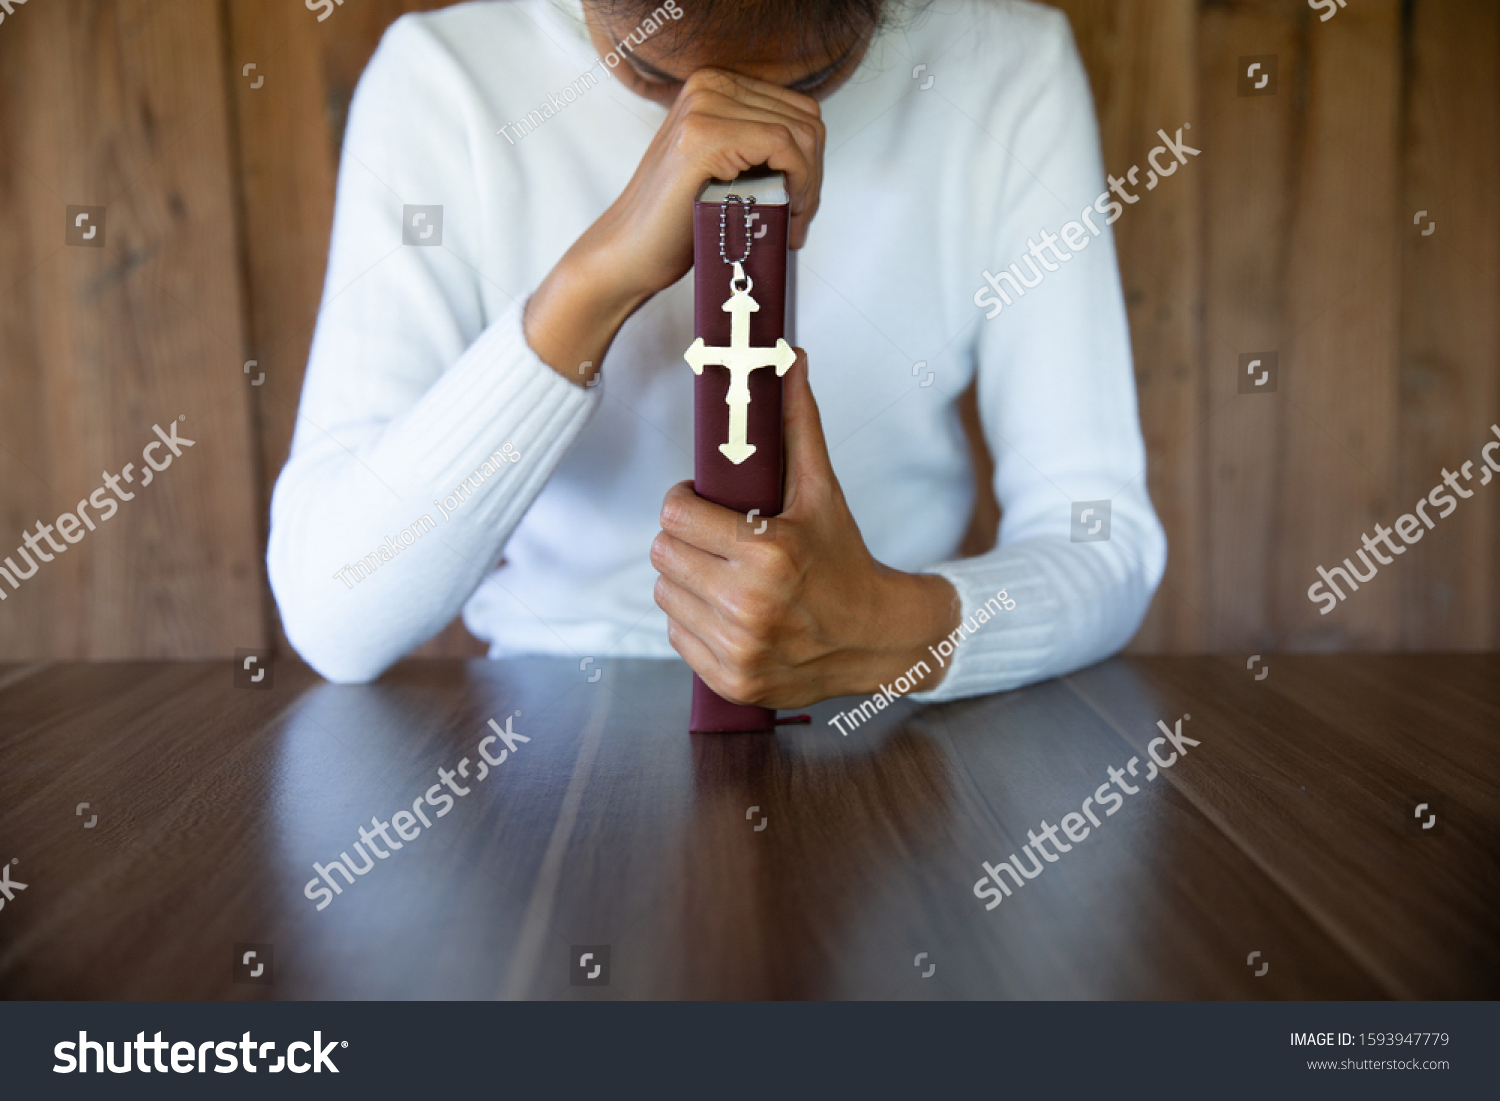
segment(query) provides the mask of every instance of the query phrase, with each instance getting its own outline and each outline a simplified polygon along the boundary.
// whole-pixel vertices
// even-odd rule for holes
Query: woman
[[[268,569],[290,640],[331,681],[368,681],[458,613],[492,655],[681,656],[726,699],[778,708],[873,691],[925,659],[916,699],[948,699],[1013,687],[1080,667],[1118,650],[1137,629],[1164,567],[1165,541],[1148,499],[1124,307],[1103,205],[1088,246],[1067,253],[1054,234],[1105,189],[1088,87],[1063,16],[1033,4],[974,0],[913,11],[870,0],[699,0],[653,7],[645,0],[535,0],[464,5],[397,21],[373,57],[350,106],[326,284],[291,455],[274,495]],[[692,339],[691,203],[702,184],[763,163],[787,176],[798,265],[797,338],[809,351],[786,376],[786,506],[774,542],[736,542],[733,515],[691,493],[692,377],[681,355]],[[954,561],[972,501],[971,465],[955,402],[974,377],[1004,520],[991,553]],[[1003,308],[985,286],[1016,257],[1023,281]]]

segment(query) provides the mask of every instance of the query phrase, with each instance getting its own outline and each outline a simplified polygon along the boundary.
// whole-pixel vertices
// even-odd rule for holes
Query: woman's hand
[[[709,178],[729,180],[762,163],[786,176],[790,205],[790,244],[797,249],[804,243],[819,201],[825,133],[817,100],[779,86],[724,70],[702,69],[689,76],[623,193],[566,253],[528,302],[524,329],[529,345],[545,363],[579,385],[588,385],[621,323],[652,295],[678,281],[693,264],[693,201]]]
[[[934,575],[908,574],[883,566],[869,554],[832,470],[816,404],[807,379],[807,358],[801,350],[785,379],[786,486],[783,512],[775,518],[773,538],[741,541],[736,531],[746,518],[697,497],[688,481],[673,487],[666,496],[650,559],[660,574],[654,597],[669,618],[669,637],[675,649],[715,692],[733,702],[782,708],[799,707],[831,696],[871,693],[924,659],[933,671],[920,679],[917,691],[935,688],[945,672],[925,649],[954,630],[959,620],[958,598],[949,581]]]

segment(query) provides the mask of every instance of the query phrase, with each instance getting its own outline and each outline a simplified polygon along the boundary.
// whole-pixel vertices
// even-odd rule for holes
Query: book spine
[[[731,463],[718,449],[728,438],[729,410],[726,400],[730,379],[726,367],[709,365],[695,378],[694,489],[700,497],[738,512],[737,537],[750,540],[762,521],[781,512],[783,479],[782,413],[783,380],[769,367],[751,372],[748,382],[751,399],[747,412],[747,439],[757,450],[740,464]],[[742,267],[752,284],[750,293],[760,309],[750,317],[750,345],[769,348],[786,335],[788,206],[752,206],[751,249]],[[711,347],[729,346],[731,317],[722,307],[730,296],[733,268],[720,257],[720,203],[699,201],[694,208],[694,270],[695,334]],[[775,722],[775,710],[734,704],[719,697],[695,675],[690,729],[695,732],[722,732],[772,729]],[[724,253],[731,261],[745,254],[745,214],[740,204],[731,202],[725,222]],[[758,509],[753,522],[745,517]]]

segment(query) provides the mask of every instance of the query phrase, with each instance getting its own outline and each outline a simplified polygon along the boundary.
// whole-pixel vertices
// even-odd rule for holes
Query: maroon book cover
[[[790,364],[791,351],[785,341],[788,295],[788,208],[782,178],[777,174],[707,185],[694,208],[695,341],[685,357],[695,371],[695,408],[694,486],[698,496],[740,513],[737,537],[754,540],[762,518],[774,517],[781,511],[783,480],[782,413],[783,374]],[[692,732],[721,732],[772,729],[777,714],[772,709],[732,704],[718,696],[695,675],[690,726]],[[756,199],[752,205],[723,199],[727,194]],[[737,281],[735,264],[740,258],[744,282]],[[735,388],[733,374],[740,374],[741,385]]]

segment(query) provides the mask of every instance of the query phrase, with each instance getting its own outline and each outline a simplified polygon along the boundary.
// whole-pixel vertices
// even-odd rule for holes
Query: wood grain
[[[203,656],[261,644],[265,636],[247,398],[236,355],[242,339],[218,7],[181,0],[158,3],[62,1],[16,9],[0,36],[8,92],[2,105],[8,221],[3,257],[7,303],[4,422],[4,553],[41,519],[50,523],[101,484],[101,474],[134,462],[136,499],[43,568],[0,606],[0,652],[9,657]],[[152,425],[179,421],[182,435],[197,442],[148,488],[141,485],[142,448],[154,439]],[[103,248],[63,245],[67,205],[105,207]]]
[[[1420,0],[1413,7],[1407,51],[1409,77],[1403,147],[1402,264],[1400,352],[1399,493],[1392,509],[1406,513],[1440,481],[1442,471],[1480,460],[1478,451],[1500,419],[1500,224],[1495,208],[1500,180],[1500,7],[1489,3],[1448,3]],[[1481,649],[1500,645],[1500,594],[1495,579],[1496,541],[1500,534],[1500,495],[1472,485],[1476,497],[1430,532],[1401,559],[1399,610],[1403,649]],[[1429,211],[1421,226],[1412,223],[1417,210]]]
[[[1387,568],[1324,618],[1306,595],[1318,565],[1329,567],[1357,554],[1361,534],[1395,516],[1397,400],[1396,344],[1400,278],[1399,259],[1400,4],[1393,0],[1371,0],[1342,10],[1328,24],[1309,20],[1302,126],[1291,225],[1293,244],[1287,275],[1287,307],[1279,349],[1285,471],[1273,524],[1283,546],[1272,581],[1278,640],[1285,648],[1391,648],[1399,639],[1396,611],[1399,582]]]
[[[594,684],[564,660],[404,662],[374,686],[330,687],[297,663],[277,663],[270,691],[235,689],[229,663],[57,664],[0,668],[0,820],[14,879],[29,885],[0,914],[0,994],[36,998],[1491,998],[1500,986],[1500,953],[1489,930],[1500,892],[1500,657],[1279,656],[1260,682],[1235,659],[1124,658],[1020,691],[923,709],[902,701],[846,739],[825,723],[836,703],[813,708],[814,723],[763,735],[688,736],[688,670],[678,662],[608,661]],[[971,891],[985,861],[1003,861],[1135,759],[1144,763],[1157,722],[1186,714],[1187,755],[1149,782],[1141,767],[1122,808],[990,912]],[[315,872],[441,780],[440,769],[458,770],[453,809],[385,856],[320,910],[303,889]],[[610,945],[609,986],[573,986],[568,971],[574,945]],[[234,944],[274,944],[272,985],[232,982]],[[479,779],[477,746],[494,718],[530,740]],[[1416,797],[1439,808],[1442,829],[1426,835],[1409,822]],[[1245,959],[1258,950],[1271,969],[1258,978]]]
[[[1302,114],[1299,91],[1305,62],[1303,10],[1291,4],[1238,3],[1203,7],[1199,40],[1199,77],[1204,116],[1204,321],[1201,360],[1207,406],[1203,449],[1206,528],[1205,649],[1254,651],[1274,649],[1278,640],[1272,591],[1281,547],[1276,522],[1277,503],[1288,490],[1282,447],[1286,415],[1281,394],[1238,393],[1240,355],[1279,348],[1286,314],[1285,282],[1295,242],[1288,231],[1293,203]],[[1279,93],[1273,96],[1239,95],[1240,57],[1265,54],[1278,57]]]
[[[1204,658],[1134,667],[1101,667],[1068,681],[1116,721],[1141,753],[1159,713],[1193,715],[1185,728],[1205,744],[1194,752],[1202,768],[1167,773],[1170,780],[1393,997],[1453,998],[1500,978],[1500,949],[1484,927],[1500,898],[1500,845],[1486,825],[1500,813],[1497,743],[1500,715],[1493,685],[1477,698],[1448,697],[1440,703],[1449,665],[1463,660],[1449,656],[1304,658],[1282,655],[1262,683],[1235,660]],[[1425,835],[1410,826],[1420,801],[1438,807],[1444,832]],[[1143,692],[1131,700],[1129,675],[1139,669]],[[1432,920],[1413,922],[1417,909]]]

